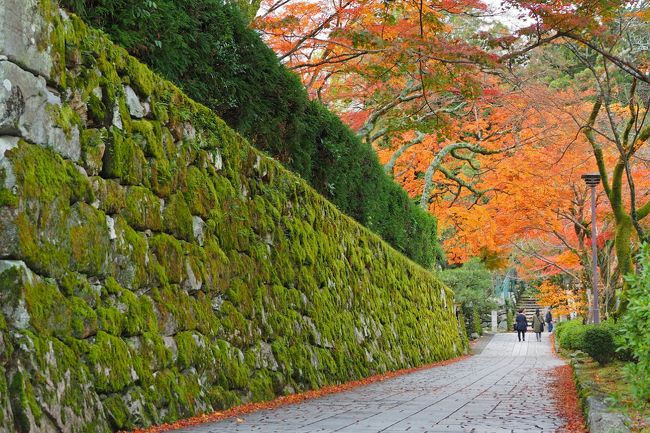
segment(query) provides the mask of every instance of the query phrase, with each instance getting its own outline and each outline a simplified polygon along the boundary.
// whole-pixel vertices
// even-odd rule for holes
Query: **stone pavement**
[[[301,403],[245,415],[242,420],[231,419],[180,431],[187,433],[234,433],[271,432],[294,433],[329,432],[362,433],[379,432],[444,432],[501,433],[555,432],[563,424],[556,414],[549,386],[550,378],[546,371],[563,363],[551,354],[549,335],[544,333],[542,342],[536,342],[534,333],[528,333],[526,342],[519,343],[515,333],[495,335],[479,353],[469,358],[453,364],[421,371]]]

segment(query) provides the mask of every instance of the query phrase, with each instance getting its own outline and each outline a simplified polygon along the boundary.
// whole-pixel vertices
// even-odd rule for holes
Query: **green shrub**
[[[650,246],[646,244],[641,247],[641,252],[638,257],[639,272],[635,275],[630,275],[626,277],[629,286],[626,293],[627,301],[626,310],[620,322],[622,345],[622,350],[629,351],[634,359],[633,363],[628,364],[627,369],[628,378],[635,396],[640,402],[650,403],[650,275]]]
[[[514,316],[513,311],[509,308],[508,307],[507,314],[507,320],[506,318],[507,326],[507,330],[510,331],[513,329],[514,321]]]
[[[386,174],[371,146],[365,144],[336,116],[316,101],[310,101],[298,77],[281,64],[274,53],[248,25],[248,19],[232,4],[219,0],[61,0],[61,5],[75,12],[94,27],[102,28],[116,42],[178,86],[194,99],[206,105],[257,147],[268,152],[290,169],[299,174],[342,211],[378,234],[400,252],[427,268],[443,255],[436,239],[437,227],[435,218],[418,207],[403,189]]]
[[[481,316],[478,310],[474,308],[473,312],[472,319],[473,332],[478,333],[476,334],[482,335],[483,331],[481,325]]]
[[[456,301],[462,303],[462,310],[464,315],[467,319],[467,333],[470,335],[475,332],[482,336],[481,317],[484,315],[488,315],[496,306],[491,297],[492,293],[492,275],[482,262],[477,259],[473,259],[459,267],[443,270],[438,275],[442,281],[454,290]]]
[[[580,319],[576,319],[559,323],[556,330],[556,335],[561,347],[568,350],[584,350],[584,339],[587,328]]]
[[[609,362],[614,358],[616,350],[613,333],[611,327],[604,325],[591,325],[585,327],[583,339],[583,350],[601,365],[607,364]]]

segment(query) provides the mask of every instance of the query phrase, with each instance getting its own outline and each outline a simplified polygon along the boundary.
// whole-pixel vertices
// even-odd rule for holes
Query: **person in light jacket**
[[[516,328],[518,336],[518,340],[521,342],[522,340],[525,341],[525,337],[528,326],[528,323],[526,317],[523,313],[524,313],[524,309],[520,309],[516,317]]]
[[[540,313],[540,312],[539,308],[535,310],[535,314],[533,317],[532,323],[533,331],[535,332],[537,341],[541,341],[541,333],[543,332],[544,328],[544,320]]]

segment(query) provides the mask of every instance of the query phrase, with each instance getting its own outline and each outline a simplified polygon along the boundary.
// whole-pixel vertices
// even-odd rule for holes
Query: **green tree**
[[[456,300],[462,304],[463,313],[466,318],[471,320],[468,326],[468,333],[476,332],[480,333],[480,317],[485,314],[489,314],[491,310],[495,308],[495,303],[492,297],[492,277],[491,273],[481,261],[477,259],[472,259],[464,264],[460,267],[451,269],[446,269],[440,272],[439,276],[442,281],[454,290]],[[477,329],[477,320],[478,324],[479,329]]]

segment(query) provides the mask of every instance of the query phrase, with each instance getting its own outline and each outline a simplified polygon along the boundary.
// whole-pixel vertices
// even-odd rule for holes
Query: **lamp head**
[[[597,186],[600,182],[601,178],[599,174],[583,174],[581,177],[585,182],[588,186],[593,187]]]

